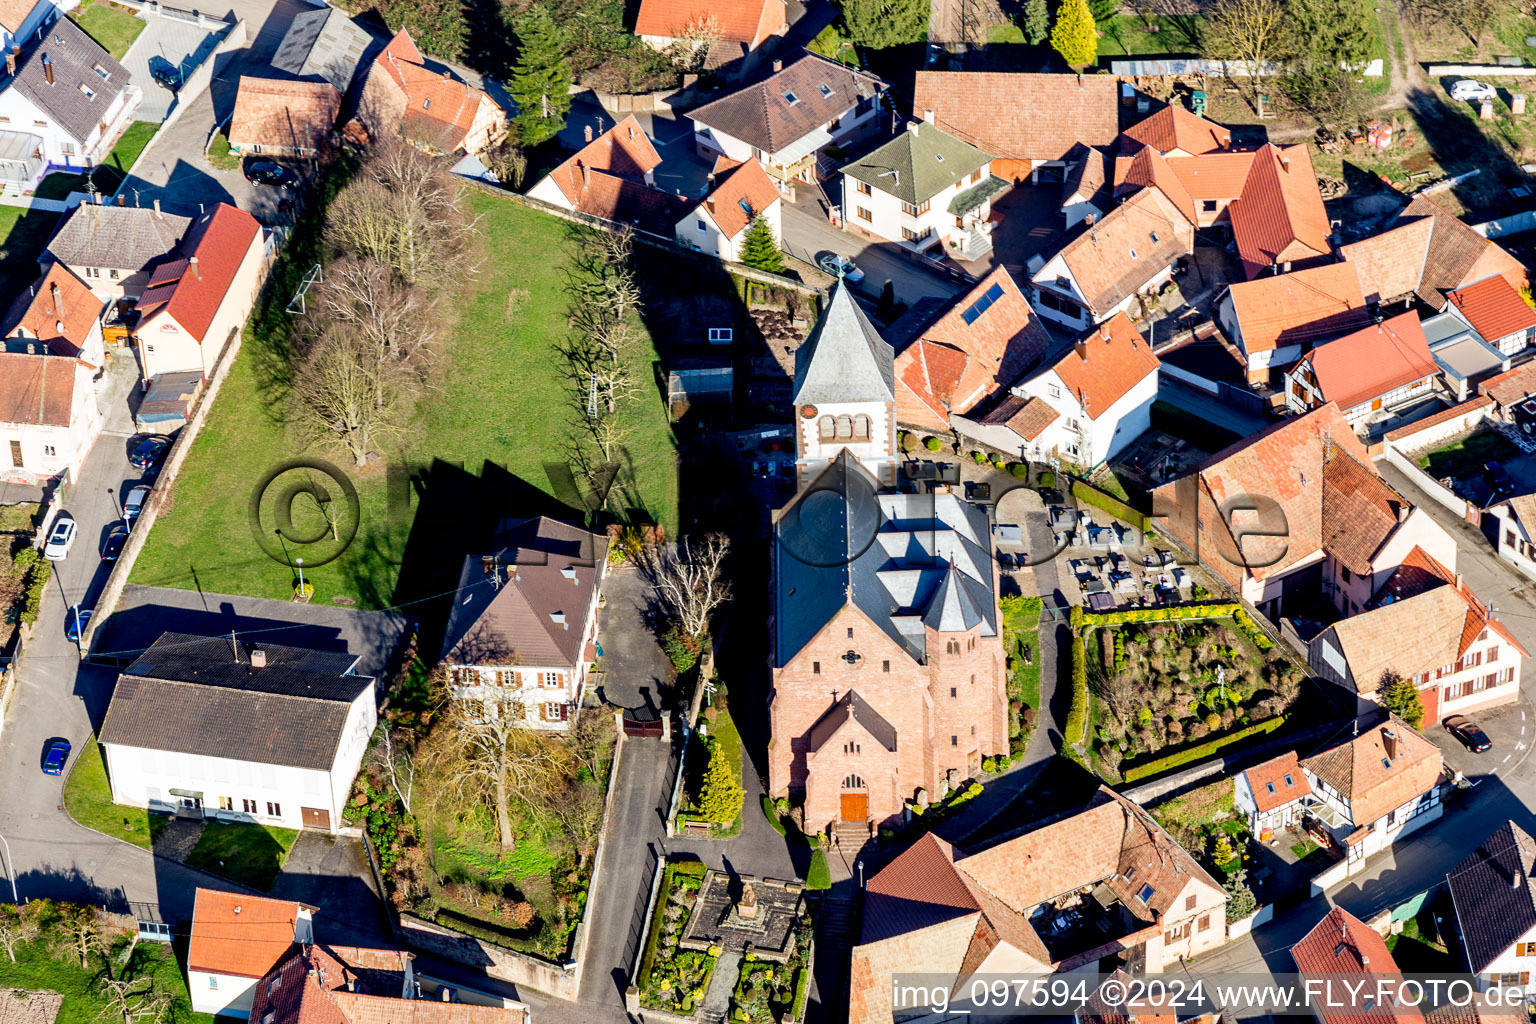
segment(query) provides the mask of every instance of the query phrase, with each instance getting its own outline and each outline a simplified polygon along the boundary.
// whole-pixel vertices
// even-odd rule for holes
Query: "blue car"
[[[66,640],[78,643],[83,631],[90,620],[92,613],[91,609],[82,609],[76,604],[66,613]]]
[[[49,747],[43,765],[44,774],[55,775],[62,775],[64,767],[71,751],[71,744],[66,740],[60,739],[53,742]]]

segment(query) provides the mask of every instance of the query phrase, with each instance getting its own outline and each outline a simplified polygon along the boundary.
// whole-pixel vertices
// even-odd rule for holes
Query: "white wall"
[[[552,174],[547,174],[534,185],[527,194],[529,198],[536,199],[563,209],[570,210],[574,208],[564,193],[555,182]]]
[[[197,370],[206,375],[210,373],[232,331],[243,324],[253,305],[260,287],[263,256],[263,231],[257,230],[207,329],[199,336],[186,329],[163,307],[152,313],[135,329],[143,378],[147,380],[160,373]],[[185,274],[195,273],[190,267]]]
[[[76,363],[70,425],[66,427],[0,422],[0,479],[40,483],[50,480],[67,469],[75,480],[100,430],[102,421],[89,368]],[[19,442],[21,450],[21,467],[16,465],[11,442]]]
[[[990,161],[974,175],[968,175],[928,200],[927,209],[915,216],[905,212],[901,198],[879,188],[879,183],[865,183],[847,175],[843,176],[843,211],[845,222],[888,240],[922,248],[929,248],[935,239],[946,246],[951,239],[960,239],[969,234],[972,227],[990,214],[990,200],[966,216],[967,228],[957,227],[954,216],[947,211],[956,195],[985,181],[990,175]],[[923,237],[915,240],[904,237],[903,228]],[[866,218],[859,215],[861,207],[872,215]],[[861,187],[869,189],[867,193],[860,191]]]
[[[893,449],[894,403],[823,403],[816,406],[817,416],[809,420],[797,416],[796,422],[800,456],[797,460],[798,486],[802,488],[813,479],[845,448],[881,483],[891,487],[895,484],[896,460]],[[870,417],[870,431],[868,440],[822,439],[820,429],[822,418],[829,416],[835,418],[842,415],[856,416],[863,415]]]
[[[680,244],[699,250],[722,260],[739,261],[742,243],[748,230],[744,228],[734,236],[725,235],[714,216],[702,202],[675,225],[674,239]],[[782,246],[781,213],[782,200],[777,199],[760,213],[771,229],[775,239]]]
[[[1499,520],[1497,536],[1497,555],[1528,576],[1536,580],[1536,561],[1522,553],[1521,542],[1529,546],[1536,542],[1521,522],[1512,513],[1507,502],[1490,509],[1487,514],[1495,515]],[[1532,550],[1527,546],[1526,551]]]

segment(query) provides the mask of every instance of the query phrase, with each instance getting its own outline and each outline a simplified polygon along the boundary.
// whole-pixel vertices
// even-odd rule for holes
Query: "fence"
[[[1253,929],[1269,923],[1274,915],[1274,908],[1273,903],[1262,907],[1253,914],[1240,920],[1228,924],[1227,935],[1229,941],[1249,934]]]
[[[1525,66],[1483,65],[1432,65],[1427,65],[1426,74],[1431,77],[1442,77],[1449,76],[1481,78],[1486,77],[1536,77],[1536,67]]]
[[[1471,226],[1473,230],[1490,239],[1499,238],[1518,233],[1536,229],[1536,211],[1527,210],[1505,217],[1495,219]]]
[[[1111,61],[1110,72],[1119,77],[1155,77],[1197,75],[1220,78],[1231,77],[1249,77],[1250,69],[1242,62],[1229,62],[1199,58],[1150,58]],[[1384,75],[1384,60],[1377,58],[1371,60],[1357,72],[1364,77],[1377,78]],[[1285,72],[1282,65],[1264,61],[1257,69],[1259,77],[1271,77]]]

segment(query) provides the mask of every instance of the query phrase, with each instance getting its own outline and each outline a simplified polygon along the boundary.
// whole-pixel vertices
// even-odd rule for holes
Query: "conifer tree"
[[[1046,0],[1027,0],[1023,10],[1022,28],[1027,44],[1038,45],[1045,41],[1050,33],[1050,21],[1049,10]]]
[[[523,146],[532,147],[553,137],[564,124],[571,102],[569,91],[572,76],[564,55],[560,30],[543,4],[535,4],[516,22],[520,53],[512,77],[511,94],[518,106],[518,120]]]
[[[702,784],[699,803],[701,814],[709,821],[722,824],[733,823],[740,814],[744,799],[744,791],[721,744],[715,741]]]
[[[774,236],[771,226],[762,215],[758,214],[753,219],[743,239],[740,258],[742,263],[759,270],[779,274],[784,273],[786,269],[782,253]]]
[[[1080,68],[1095,63],[1097,55],[1097,38],[1094,19],[1087,0],[1062,0],[1050,36],[1052,46],[1069,66]]]

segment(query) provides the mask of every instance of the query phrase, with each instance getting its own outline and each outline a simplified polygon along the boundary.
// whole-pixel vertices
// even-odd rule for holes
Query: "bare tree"
[[[72,904],[58,904],[59,916],[53,927],[55,935],[53,950],[55,954],[78,960],[82,970],[89,969],[89,958],[92,953],[106,954],[111,948],[111,937],[105,927],[98,910],[92,907]]]
[[[103,1018],[113,1014],[124,1024],[162,1020],[171,1009],[171,1000],[168,995],[155,989],[153,977],[147,975],[129,979],[124,971],[124,976],[115,978],[109,974],[101,979],[100,990],[106,1004],[98,1015]]]
[[[326,330],[313,345],[295,375],[291,391],[298,403],[298,419],[312,434],[339,442],[361,467],[378,441],[397,430],[402,389],[398,369],[375,359],[376,351],[358,333],[334,326]]]
[[[686,73],[698,72],[703,69],[713,48],[720,40],[722,31],[718,17],[712,12],[704,11],[689,18],[677,32],[676,41],[672,44],[669,55],[677,69]]]
[[[380,741],[372,750],[372,759],[396,793],[407,814],[412,813],[412,801],[416,776],[416,766],[406,750],[397,748],[391,727],[386,723],[382,731]]]
[[[16,951],[21,944],[36,939],[41,929],[40,922],[36,914],[29,911],[28,907],[11,904],[0,904],[0,946],[4,947],[12,963],[17,962]]]
[[[1218,0],[1206,28],[1206,52],[1215,59],[1241,63],[1248,71],[1243,83],[1249,94],[1249,101],[1257,113],[1263,114],[1261,97],[1263,89],[1261,74],[1269,64],[1283,62],[1289,57],[1292,42],[1291,21],[1285,0]]]
[[[570,838],[576,850],[579,867],[584,867],[596,847],[603,826],[604,798],[602,787],[589,781],[577,782],[549,795],[543,803],[544,808],[560,825]]]
[[[730,587],[723,567],[730,550],[729,540],[722,534],[710,534],[698,539],[684,539],[673,548],[658,546],[648,550],[642,558],[643,571],[658,597],[686,635],[699,638],[708,632],[711,616],[730,596]]]
[[[361,335],[377,353],[377,360],[395,362],[412,377],[423,377],[438,336],[440,319],[435,301],[420,288],[395,280],[390,268],[378,260],[344,256],[326,267],[325,275],[318,288],[312,322],[317,330],[331,324],[346,326]]]

